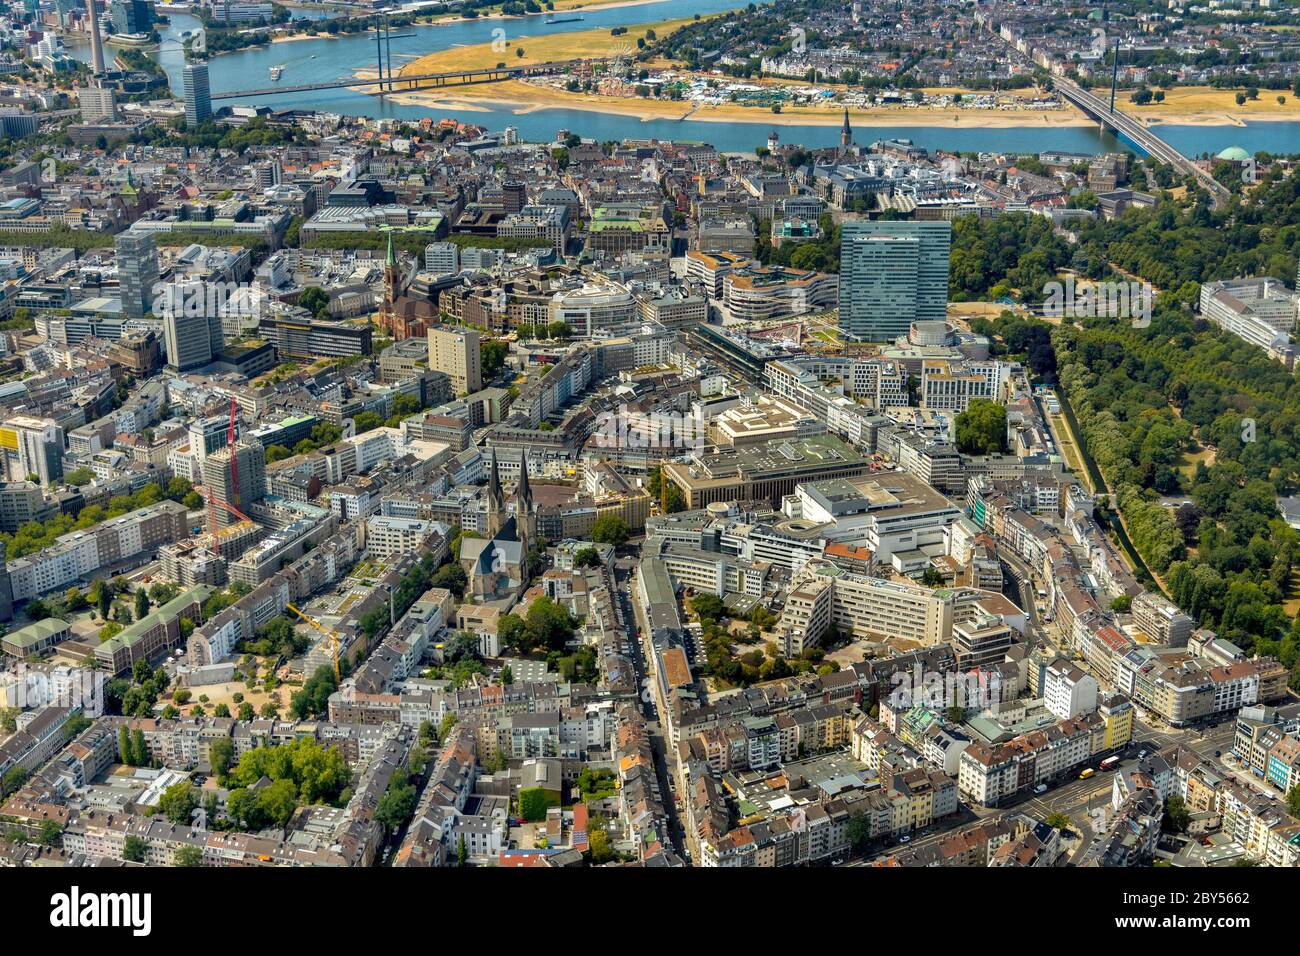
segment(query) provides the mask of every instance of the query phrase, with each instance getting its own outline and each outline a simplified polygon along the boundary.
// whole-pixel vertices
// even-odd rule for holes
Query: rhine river
[[[644,121],[634,117],[583,110],[553,108],[517,114],[508,108],[449,111],[402,105],[352,90],[329,90],[306,93],[220,101],[220,105],[257,102],[275,108],[301,108],[375,117],[413,119],[448,116],[497,131],[515,125],[524,139],[550,141],[560,128],[600,141],[642,138],[707,142],[724,151],[750,151],[765,142],[771,125],[757,109],[754,122],[717,122],[663,119]],[[737,0],[661,0],[655,3],[553,14],[560,17],[582,14],[583,20],[545,25],[546,14],[515,18],[485,18],[414,26],[393,31],[414,35],[391,40],[394,73],[419,55],[458,46],[492,42],[494,29],[504,28],[510,41],[555,33],[634,25],[735,9],[745,5]],[[343,79],[376,65],[374,33],[292,41],[216,56],[208,62],[212,92],[271,87],[269,67],[284,65],[283,83],[294,85]],[[921,146],[948,150],[1035,153],[1049,149],[1096,153],[1118,147],[1116,139],[1094,127],[1055,127],[970,128],[860,126],[854,132],[859,144],[882,138],[907,138]],[[1240,126],[1158,126],[1157,134],[1186,155],[1194,156],[1236,145],[1250,152],[1300,153],[1300,122],[1266,121]],[[198,20],[186,14],[172,13],[160,47],[155,53],[179,96],[183,56],[178,36],[198,26]],[[837,146],[840,132],[835,126],[779,125],[781,141],[813,147]],[[294,10],[294,17],[320,18],[324,12]],[[69,48],[77,56],[88,60],[85,47]]]

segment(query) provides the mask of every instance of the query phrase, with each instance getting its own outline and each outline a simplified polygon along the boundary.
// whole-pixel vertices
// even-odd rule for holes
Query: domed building
[[[1215,158],[1219,160],[1237,163],[1242,163],[1251,159],[1251,155],[1244,149],[1238,146],[1229,146],[1219,152]]]

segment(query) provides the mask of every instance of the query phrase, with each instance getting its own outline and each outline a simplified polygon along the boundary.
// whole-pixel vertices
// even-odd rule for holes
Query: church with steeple
[[[435,305],[430,301],[405,295],[403,291],[403,277],[400,263],[394,249],[392,235],[389,231],[383,274],[383,286],[382,303],[376,324],[385,335],[397,340],[427,336],[428,328],[436,313]]]
[[[852,132],[850,124],[848,109],[845,108],[840,140],[841,151],[846,152],[853,146]]]
[[[476,599],[488,602],[516,597],[527,587],[527,550],[538,540],[536,514],[529,480],[526,454],[521,455],[520,477],[515,490],[513,509],[508,509],[500,478],[500,468],[496,450],[492,449],[485,503],[486,507],[482,538],[462,537],[458,558],[468,577],[467,593]]]

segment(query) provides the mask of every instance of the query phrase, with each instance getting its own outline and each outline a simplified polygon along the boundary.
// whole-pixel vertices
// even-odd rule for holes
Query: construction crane
[[[337,632],[327,627],[317,620],[290,603],[285,606],[315,629],[331,639],[331,645],[334,675],[337,684],[340,680],[339,652],[340,640]]]
[[[250,518],[237,508],[215,496],[210,488],[206,488],[206,492],[208,503],[210,523],[210,537],[213,550],[217,550],[218,533],[217,518],[217,506],[219,506],[242,521],[253,522]]]

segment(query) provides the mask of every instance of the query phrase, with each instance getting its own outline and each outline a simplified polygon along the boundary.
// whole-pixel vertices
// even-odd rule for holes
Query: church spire
[[[499,504],[501,500],[501,488],[498,461],[495,448],[492,451],[489,482],[489,503]]]
[[[517,536],[525,552],[536,543],[536,530],[533,503],[528,476],[527,455],[521,448],[521,471],[516,490],[515,513]]]
[[[517,489],[517,497],[521,505],[530,510],[532,505],[531,491],[528,477],[527,458],[526,453],[521,455],[521,470],[520,477]]]
[[[852,145],[852,133],[847,106],[844,110],[844,116],[841,134],[841,147],[845,149]]]
[[[503,524],[503,505],[497,456],[494,447],[492,453],[487,500],[487,532],[490,537],[496,537],[499,533]]]

